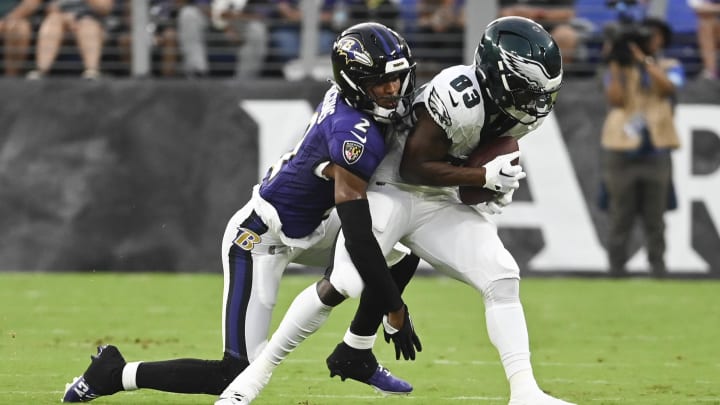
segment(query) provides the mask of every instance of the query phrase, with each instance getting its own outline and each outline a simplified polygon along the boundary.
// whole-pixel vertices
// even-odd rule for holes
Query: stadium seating
[[[684,64],[689,75],[693,76],[701,70],[696,34],[697,20],[693,11],[687,4],[686,0],[669,0],[667,4],[665,17],[674,32],[673,41],[667,51],[667,55],[680,59]],[[576,0],[575,7],[577,17],[593,23],[591,31],[584,36],[586,59],[570,68],[585,74],[591,74],[596,71],[602,62],[600,54],[603,38],[603,28],[607,23],[618,20],[618,11],[607,6],[607,0]],[[119,36],[128,33],[129,28],[123,23],[122,6],[123,2],[117,2],[117,6],[113,13],[107,20],[107,38],[103,52],[102,71],[111,76],[125,76],[130,74],[130,67],[127,62],[122,60],[117,40]],[[229,77],[234,74],[236,58],[236,46],[230,43],[221,32],[211,29],[207,36],[208,46],[208,59],[210,66],[210,75],[214,77]],[[64,43],[57,60],[53,67],[53,75],[68,76],[78,76],[82,70],[82,64],[75,43],[71,40]],[[418,18],[413,7],[416,0],[399,0],[401,12],[397,28],[401,31],[409,30],[406,34],[411,36],[412,21]],[[269,57],[266,76],[277,76],[282,69]],[[26,64],[26,70],[31,69],[34,64],[35,43],[33,43]],[[160,59],[157,50],[153,50],[152,59],[153,70],[156,75]],[[42,16],[40,12],[33,19],[36,30]],[[2,45],[0,41],[0,67],[2,67]]]

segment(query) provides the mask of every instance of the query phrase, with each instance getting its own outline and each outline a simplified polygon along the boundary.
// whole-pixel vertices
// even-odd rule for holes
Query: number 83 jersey
[[[423,104],[435,123],[443,129],[451,143],[448,153],[456,161],[463,161],[477,147],[483,137],[491,138],[505,134],[519,138],[536,128],[542,122],[542,118],[530,125],[523,124],[508,117],[497,117],[502,114],[496,106],[486,104],[489,99],[487,94],[483,97],[482,92],[486,90],[481,86],[474,65],[456,65],[443,70],[428,83],[419,89],[414,101],[414,105]],[[406,189],[408,188],[432,194],[455,195],[454,187],[436,187],[405,184],[399,174],[399,167],[405,142],[409,132],[406,130],[401,132],[396,132],[386,158],[378,169],[374,180],[398,185]]]
[[[463,159],[476,147],[479,142],[485,116],[484,100],[481,93],[482,89],[479,83],[474,65],[457,65],[444,70],[437,75],[424,87],[422,92],[415,98],[415,104],[423,103],[431,117],[445,132],[452,143],[449,152],[453,157]]]
[[[323,169],[332,163],[340,166],[366,181],[369,180],[385,154],[384,127],[372,120],[369,115],[350,106],[334,87],[326,92],[323,102],[318,107],[312,117],[304,136],[292,151],[283,155],[279,161],[271,167],[260,186],[260,196],[274,207],[278,214],[284,234],[291,238],[301,238],[312,233],[328,215],[334,206],[334,181],[322,175]]]

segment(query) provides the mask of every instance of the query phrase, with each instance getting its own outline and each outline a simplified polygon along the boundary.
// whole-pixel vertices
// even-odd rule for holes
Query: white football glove
[[[477,204],[471,206],[474,210],[480,213],[491,215],[500,214],[502,213],[502,207],[494,201],[488,201],[490,202],[485,202]]]
[[[526,174],[520,165],[512,165],[512,161],[520,156],[520,151],[516,151],[511,153],[498,156],[483,166],[486,170],[484,187],[500,193],[505,194],[512,190],[519,188],[519,180],[525,178]]]
[[[491,201],[483,203],[473,205],[472,208],[478,212],[483,213],[490,215],[498,215],[502,213],[504,207],[508,205],[512,202],[512,198],[515,190],[513,189],[497,198]]]
[[[495,200],[499,206],[504,208],[505,207],[512,203],[513,196],[515,189],[513,189],[508,192],[503,194],[497,198]]]

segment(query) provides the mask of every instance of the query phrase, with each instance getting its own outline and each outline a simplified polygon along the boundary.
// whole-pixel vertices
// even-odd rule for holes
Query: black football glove
[[[414,326],[410,318],[407,306],[405,306],[405,316],[402,328],[398,330],[391,326],[388,321],[387,314],[383,318],[384,339],[388,343],[392,340],[395,346],[396,360],[399,360],[401,352],[404,360],[415,360],[415,352],[422,352],[422,345],[419,338],[414,329]]]

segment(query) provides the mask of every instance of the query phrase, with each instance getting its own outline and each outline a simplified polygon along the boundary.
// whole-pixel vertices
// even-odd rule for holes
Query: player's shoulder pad
[[[457,65],[443,70],[434,77],[425,87],[417,102],[422,102],[435,122],[447,132],[452,128],[474,125],[482,125],[484,118],[484,113],[482,100],[474,66],[470,65]],[[476,95],[477,102],[467,104],[465,97],[472,94]]]

